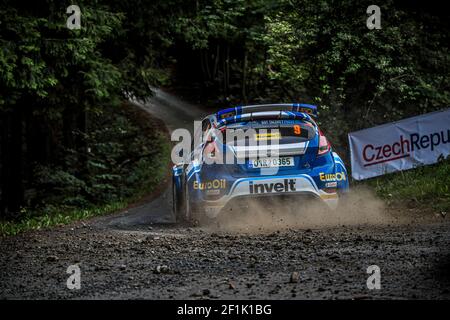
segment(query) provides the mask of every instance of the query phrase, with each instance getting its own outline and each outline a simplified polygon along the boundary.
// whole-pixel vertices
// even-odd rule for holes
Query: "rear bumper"
[[[248,198],[255,199],[282,196],[305,196],[312,199],[317,199],[321,201],[331,209],[336,209],[338,202],[338,195],[335,193],[327,193],[317,187],[313,179],[308,175],[304,175],[268,177],[256,177],[239,179],[234,182],[228,194],[217,200],[204,200],[199,203],[192,204],[192,207],[199,213],[203,213],[210,218],[214,218],[218,216],[222,209],[237,201],[244,203]]]

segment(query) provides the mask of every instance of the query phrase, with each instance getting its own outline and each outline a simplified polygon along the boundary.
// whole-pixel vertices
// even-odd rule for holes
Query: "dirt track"
[[[166,190],[160,197],[151,202],[118,214],[41,232],[33,232],[0,240],[0,298],[13,299],[96,299],[101,298],[126,299],[133,298],[156,299],[184,298],[199,299],[253,298],[268,299],[311,299],[334,298],[338,299],[405,298],[450,299],[450,219],[417,210],[384,210],[383,215],[390,218],[380,223],[350,224],[321,227],[294,227],[276,231],[245,232],[245,228],[237,231],[174,225],[170,207],[170,194]],[[163,119],[171,130],[178,127],[187,127],[192,120],[200,118],[204,111],[187,104],[163,92],[159,92],[144,108]],[[81,270],[81,290],[70,290],[66,288],[67,266],[78,263]],[[381,270],[381,290],[368,290],[366,286],[367,275],[366,270],[369,265],[378,265]],[[293,272],[298,272],[298,281],[289,281]]]

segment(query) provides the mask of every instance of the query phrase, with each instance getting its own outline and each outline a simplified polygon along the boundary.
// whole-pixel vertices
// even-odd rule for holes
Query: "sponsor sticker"
[[[209,189],[211,190],[206,190],[206,193],[209,195],[219,195],[220,193],[220,189]]]
[[[280,132],[276,132],[272,133],[261,133],[255,134],[255,140],[260,141],[260,140],[264,140],[281,139],[281,135]]]
[[[333,182],[327,182],[325,185],[326,188],[333,188],[337,187],[337,182],[335,181]]]
[[[296,191],[296,179],[284,179],[284,181],[282,182],[272,182],[256,183],[252,181],[249,182],[249,190],[250,194],[260,194],[278,192],[287,192]]]
[[[227,184],[226,179],[215,179],[211,181],[205,181],[201,182],[195,181],[193,183],[193,188],[196,190],[215,190],[227,188],[226,187]]]
[[[322,173],[319,174],[320,180],[323,181],[329,182],[346,180],[346,177],[344,172],[339,172],[330,174],[326,174],[322,172]]]
[[[449,126],[450,120],[450,109],[422,115],[350,133],[349,134],[349,140],[352,169],[352,176],[357,180],[361,180],[390,173],[396,171],[401,171],[414,168],[420,165],[426,165],[438,162],[441,157],[446,158],[450,153],[450,130]]]
[[[234,112],[227,112],[229,113],[225,113],[220,116],[221,120],[222,119],[228,118],[234,116]]]

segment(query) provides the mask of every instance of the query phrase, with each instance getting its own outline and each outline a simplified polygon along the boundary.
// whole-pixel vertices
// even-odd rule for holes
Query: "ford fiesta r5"
[[[242,106],[222,110],[203,119],[201,127],[194,134],[194,139],[200,142],[193,144],[193,150],[183,162],[175,164],[173,168],[173,208],[177,221],[190,221],[216,218],[220,214],[226,214],[225,208],[237,203],[244,204],[251,199],[282,196],[295,197],[299,199],[316,199],[331,209],[337,208],[339,198],[349,188],[347,171],[342,160],[333,150],[329,142],[312,117],[317,117],[317,106],[305,104],[272,104],[268,105]],[[301,204],[297,210],[303,210]]]

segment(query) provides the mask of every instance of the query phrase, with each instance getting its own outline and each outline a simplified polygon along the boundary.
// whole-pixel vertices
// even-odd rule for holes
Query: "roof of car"
[[[306,113],[294,111],[264,111],[260,112],[253,112],[235,115],[230,115],[229,117],[223,118],[217,121],[216,126],[218,128],[231,124],[242,122],[258,120],[304,120],[309,122],[314,123],[311,117]]]
[[[279,104],[265,104],[255,105],[239,106],[218,111],[216,115],[218,121],[227,118],[234,116],[252,113],[259,112],[280,111],[305,113],[313,117],[317,117],[317,106],[312,105],[308,104],[294,103],[281,103]]]

